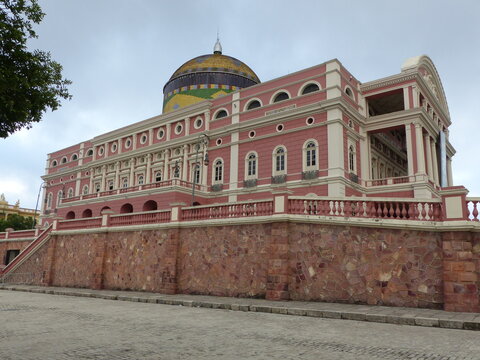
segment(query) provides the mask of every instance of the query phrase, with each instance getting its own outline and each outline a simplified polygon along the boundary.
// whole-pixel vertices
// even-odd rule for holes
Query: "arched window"
[[[276,174],[283,174],[285,171],[286,166],[285,165],[285,149],[282,147],[278,147],[274,153],[274,169]]]
[[[128,188],[128,178],[124,177],[123,179],[122,177],[122,188]]]
[[[113,180],[109,180],[108,183],[108,188],[109,190],[113,190],[114,188],[114,182]]]
[[[52,193],[48,193],[46,207],[48,208],[46,209],[51,209],[52,205],[53,198],[53,194]]]
[[[74,194],[74,192],[73,188],[69,188],[67,197],[70,198],[72,198]]]
[[[143,204],[142,212],[143,211],[153,211],[157,210],[158,206],[156,201],[152,200],[149,200]]]
[[[75,213],[74,211],[71,211],[67,212],[67,213],[65,217],[67,220],[71,219],[75,219]]]
[[[317,170],[318,168],[318,152],[317,154],[318,148],[317,143],[311,140],[305,144],[305,145],[303,153],[304,153],[304,171]]]
[[[71,161],[74,161],[78,159],[78,158],[77,154],[73,154],[71,158]]]
[[[253,100],[249,102],[246,109],[249,110],[255,109],[256,108],[261,107],[261,105],[260,101],[257,100]]]
[[[102,214],[104,210],[110,210],[112,209],[108,206],[104,206],[104,208],[103,206],[100,212],[100,214]]]
[[[155,181],[157,182],[161,182],[162,180],[162,173],[161,171],[157,171],[156,173],[155,171]]]
[[[200,166],[197,162],[197,164],[193,164],[192,169],[192,182],[196,184],[199,184],[200,182]]]
[[[62,165],[63,164],[67,162],[67,158],[65,157],[64,156],[61,160]]]
[[[351,172],[355,172],[355,150],[353,145],[350,145],[349,148],[348,156],[349,162],[349,171]]]
[[[144,177],[143,175],[139,175],[138,178],[137,182],[139,186],[140,185],[143,185],[144,183]]]
[[[283,92],[279,92],[281,93],[276,94],[272,102],[274,103],[286,100],[290,98],[288,94],[289,93]]]
[[[57,194],[57,205],[58,207],[61,203],[63,198],[63,192],[61,189]]]
[[[250,153],[247,155],[246,162],[246,177],[249,178],[256,178],[257,176],[257,168],[258,164],[257,159],[257,155],[254,153]]]
[[[314,83],[311,83],[309,84],[303,88],[302,92],[302,96],[303,95],[314,92],[319,91],[320,89],[318,85]]]
[[[88,185],[84,185],[82,193],[84,194],[82,195],[87,195],[89,192],[89,187]]]
[[[93,156],[93,149],[89,149],[87,152],[86,156],[88,157]]]
[[[354,99],[353,91],[352,91],[350,87],[347,86],[345,89],[345,93],[352,99]]]
[[[53,160],[52,163],[52,167],[56,167],[58,164],[56,160]]]
[[[131,213],[133,212],[133,208],[132,204],[128,203],[127,203],[123,205],[122,206],[120,209],[120,213]]]
[[[96,184],[95,182],[95,192],[100,192],[101,188],[101,184],[97,182]]]
[[[82,213],[82,218],[88,218],[92,217],[92,210],[90,209],[85,209]]]
[[[215,119],[219,119],[225,117],[229,116],[228,115],[227,111],[222,109],[223,110],[218,111],[215,116]]]
[[[222,160],[218,159],[220,160],[216,160],[214,164],[214,182],[222,182],[223,180],[223,164]]]

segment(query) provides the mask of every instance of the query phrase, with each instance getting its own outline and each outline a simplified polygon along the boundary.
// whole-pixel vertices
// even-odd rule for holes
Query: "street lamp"
[[[32,229],[34,229],[36,224],[36,218],[38,206],[40,195],[42,188],[44,188],[46,184],[45,182],[42,182],[40,185],[38,192],[36,204],[32,225]]]
[[[197,139],[197,141],[195,145],[196,147],[196,152],[195,159],[193,176],[192,195],[192,201],[191,205],[194,206],[195,204],[195,189],[197,182],[197,175],[198,157],[201,144],[202,145],[206,146],[208,150],[209,139],[209,137],[205,134],[201,134]],[[207,150],[204,157],[203,164],[207,167],[209,163],[208,152],[209,151]]]

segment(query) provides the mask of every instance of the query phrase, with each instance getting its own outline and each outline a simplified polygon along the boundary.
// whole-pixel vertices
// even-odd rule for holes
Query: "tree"
[[[50,53],[39,50],[30,51],[27,47],[27,39],[38,38],[31,24],[39,24],[45,15],[42,11],[36,0],[0,0],[0,137],[5,138],[23,128],[31,128],[33,122],[39,122],[47,109],[56,110],[60,105],[61,99],[71,99],[67,86],[72,83],[61,76],[62,66],[50,58]]]
[[[26,217],[16,214],[8,214],[7,219],[1,218],[0,221],[0,232],[4,232],[6,228],[12,228],[15,230],[21,230],[32,229],[33,227],[33,218]]]

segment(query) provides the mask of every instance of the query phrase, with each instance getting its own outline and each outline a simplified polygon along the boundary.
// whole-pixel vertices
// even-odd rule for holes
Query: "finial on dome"
[[[217,29],[217,40],[214,46],[214,54],[222,54],[222,48],[219,38],[219,34]]]

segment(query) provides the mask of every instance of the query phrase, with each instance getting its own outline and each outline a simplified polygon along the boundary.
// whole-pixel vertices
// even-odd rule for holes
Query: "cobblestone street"
[[[92,298],[61,296],[8,291],[0,291],[0,360],[19,359],[437,359],[480,359],[480,332],[473,331],[420,327],[261,313],[230,311],[155,304],[105,300]]]

